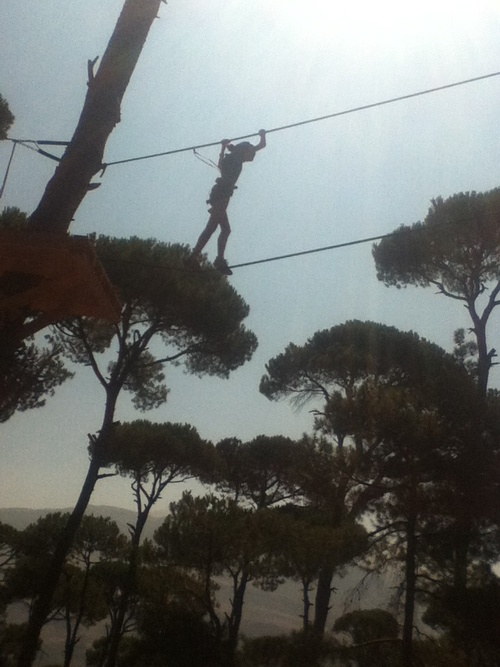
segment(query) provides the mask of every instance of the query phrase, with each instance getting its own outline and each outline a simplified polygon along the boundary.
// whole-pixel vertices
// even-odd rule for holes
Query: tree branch
[[[91,367],[98,380],[106,391],[108,387],[108,383],[102,374],[100,370],[96,360],[92,349],[85,332],[83,325],[83,320],[79,317],[77,321],[78,333],[78,338],[82,343],[87,354],[88,359]]]
[[[171,356],[156,360],[152,361],[148,363],[141,364],[141,367],[147,367],[161,364],[169,362],[176,360],[184,355],[188,354],[197,350],[199,346],[193,345]]]
[[[434,280],[429,280],[430,283],[434,285],[438,288],[439,292],[448,297],[460,301],[466,302],[469,300],[465,296],[461,296],[454,294],[445,288],[445,286],[440,281]]]

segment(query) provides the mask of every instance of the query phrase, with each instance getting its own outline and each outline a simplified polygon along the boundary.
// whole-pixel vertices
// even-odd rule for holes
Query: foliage
[[[63,366],[58,347],[53,345],[46,349],[40,348],[35,343],[24,341],[8,359],[3,358],[0,362],[1,371],[0,376],[0,422],[5,422],[17,411],[23,411],[45,406],[47,396],[54,396],[55,388],[74,375]]]
[[[201,497],[193,497],[191,493],[185,492],[180,501],[171,504],[170,513],[155,534],[155,540],[160,547],[160,555],[165,562],[198,570],[203,576],[209,573],[212,578],[225,572],[230,574],[239,572],[242,568],[252,566],[252,578],[258,577],[261,571],[259,557],[266,551],[262,539],[265,534],[265,522],[262,514],[239,507],[234,500],[209,495]]]
[[[467,365],[476,376],[481,395],[485,396],[488,385],[489,374],[496,352],[487,345],[487,325],[492,312],[500,302],[497,297],[500,292],[500,187],[484,193],[469,192],[456,194],[444,200],[440,198],[435,199],[423,223],[419,222],[410,227],[404,225],[372,248],[377,270],[377,277],[387,285],[399,287],[410,285],[425,287],[431,285],[436,286],[441,294],[463,303],[470,316],[477,354],[477,365]],[[463,339],[458,344],[469,356],[473,349],[470,345],[466,351]]]
[[[22,635],[25,628],[24,624],[9,624],[4,627],[0,623],[0,664],[4,667],[14,667],[17,663],[22,639]]]
[[[114,465],[119,473],[125,477],[131,477],[140,485],[145,484],[150,479],[160,482],[184,481],[209,465],[211,458],[211,449],[207,443],[201,439],[196,429],[188,424],[170,423],[153,423],[142,419],[131,422],[118,424],[114,427],[106,445],[107,465]]]
[[[209,667],[220,667],[220,654],[209,625],[203,619],[202,615],[193,611],[177,602],[172,602],[157,609],[149,609],[142,614],[138,629],[139,637],[129,643],[127,654],[120,659],[118,667],[162,667],[167,664],[171,667],[198,667],[202,665]]]
[[[19,540],[19,531],[7,524],[0,522],[0,572],[12,563],[16,556],[18,550]]]
[[[214,637],[224,657],[224,664],[232,665],[237,645],[247,584],[251,582],[268,590],[274,590],[279,582],[266,555],[269,551],[271,537],[277,528],[277,516],[269,510],[251,510],[240,507],[232,498],[221,498],[211,495],[195,498],[186,492],[179,502],[171,504],[171,512],[162,525],[155,533],[155,540],[159,546],[159,556],[163,562],[187,571],[195,571],[200,589],[192,594],[208,615]],[[215,592],[218,587],[216,576],[227,575],[232,583],[230,610],[222,616],[218,613]]]
[[[249,442],[243,443],[236,438],[227,438],[216,444],[215,477],[211,480],[216,482],[217,489],[241,502],[249,502],[254,508],[264,508],[280,503],[297,495],[296,470],[302,455],[302,445],[284,436],[271,436],[259,435]]]
[[[228,283],[215,270],[201,274],[187,271],[185,263],[189,251],[183,246],[165,244],[148,240],[101,237],[97,240],[96,249],[110,279],[119,293],[122,303],[121,321],[118,327],[107,322],[82,319],[70,320],[58,325],[49,340],[61,348],[72,362],[90,365],[106,391],[116,393],[123,389],[131,393],[135,407],[141,410],[156,408],[166,401],[168,392],[162,367],[165,363],[184,364],[188,372],[198,375],[210,374],[225,377],[252,356],[257,344],[254,334],[246,330],[241,322],[248,315],[248,307]],[[118,355],[104,367],[102,356],[114,343],[118,344]],[[153,339],[164,344],[163,356],[151,349]]]
[[[186,665],[205,664],[202,658],[203,650],[207,652],[207,665],[211,665],[209,658],[212,640],[206,624],[203,620],[204,609],[194,602],[192,596],[185,593],[187,589],[196,589],[196,585],[190,577],[182,575],[170,568],[158,565],[150,550],[147,566],[143,564],[138,573],[138,596],[133,608],[134,634],[123,636],[119,645],[117,663],[120,667],[136,665],[141,666],[172,664],[167,660],[170,654],[174,665]],[[109,648],[109,634],[93,642],[93,647],[87,651],[87,667],[102,665]],[[118,585],[111,595],[119,597],[126,576],[126,568],[121,569],[121,576],[117,569],[111,570],[107,565],[100,569],[100,574],[108,583],[108,594],[112,592],[111,579]]]
[[[492,532],[497,503],[494,499],[498,483],[488,471],[496,469],[499,435],[497,418],[489,411],[464,365],[438,347],[411,333],[398,332],[395,328],[369,322],[352,321],[317,333],[301,347],[292,344],[266,365],[267,373],[261,380],[261,391],[271,399],[288,398],[303,403],[316,398],[316,430],[334,441],[336,449],[328,448],[321,439],[311,440],[310,453],[301,466],[302,487],[310,501],[341,521],[343,516],[364,514],[371,521],[378,548],[370,558],[379,565],[386,559],[400,559],[404,564],[405,616],[402,650],[410,655],[417,576],[426,576],[435,595],[437,581],[449,575],[451,570],[439,567],[431,548],[433,539],[439,542],[454,521],[467,522],[469,556],[474,563],[492,552]],[[331,572],[325,567],[318,580],[315,614],[323,607],[323,627]],[[462,536],[456,531],[451,552],[459,547]],[[318,595],[322,586],[324,591],[321,601]]]
[[[125,309],[130,309],[130,325],[138,337],[144,323],[157,334],[170,351],[169,357],[174,361],[182,356],[188,372],[198,375],[210,374],[224,377],[251,358],[257,343],[254,335],[245,329],[241,322],[248,314],[249,308],[226,280],[217,271],[208,269],[201,274],[185,268],[190,250],[185,246],[161,243],[153,240],[142,240],[136,237],[129,239],[113,239],[101,236],[97,241],[96,249],[111,281],[118,289]],[[149,359],[143,366],[151,364]]]
[[[74,647],[79,640],[80,625],[92,625],[106,616],[107,610],[102,579],[93,573],[96,565],[119,557],[123,552],[126,540],[114,522],[107,518],[90,516],[85,516],[76,537],[69,561],[65,564],[52,600],[50,620],[64,620],[66,632],[65,665],[69,665]],[[31,609],[32,602],[43,589],[48,565],[67,522],[68,515],[59,513],[46,514],[21,532],[9,531],[9,536],[14,535],[16,548],[14,561],[6,571],[2,593],[5,602],[24,601]],[[25,628],[19,627],[19,633],[23,632]]]
[[[451,641],[449,637],[432,638],[420,639],[415,641],[415,651],[417,664],[425,665],[425,667],[471,667],[470,663],[464,652]]]
[[[311,630],[310,609],[314,605],[310,600],[312,587],[324,571],[340,575],[343,567],[364,553],[368,546],[367,533],[363,527],[349,520],[333,521],[329,512],[310,506],[293,506],[289,505],[272,510],[277,517],[276,526],[269,537],[270,549],[268,556],[271,560],[275,575],[297,580],[302,584],[303,617],[303,631]]]
[[[48,562],[55,548],[57,541],[67,519],[68,515],[57,512],[48,514],[28,526],[19,536],[17,558],[14,567],[8,569],[4,580],[5,594],[10,602],[16,600],[25,600],[29,602],[37,596],[39,591],[43,586],[44,578]]]
[[[426,530],[429,555],[440,572],[442,603],[446,601],[451,586],[455,597],[457,616],[455,620],[463,628],[454,635],[465,637],[475,625],[467,620],[474,612],[475,583],[472,575],[479,561],[493,562],[498,555],[494,525],[498,525],[498,433],[497,418],[489,413],[485,420],[484,405],[488,411],[496,396],[489,388],[490,369],[495,365],[496,350],[488,343],[488,326],[492,314],[499,304],[500,284],[500,188],[483,193],[467,192],[433,200],[425,220],[410,227],[403,226],[374,246],[373,253],[379,279],[389,286],[404,287],[408,285],[437,287],[440,294],[455,300],[466,308],[470,318],[473,341],[468,341],[463,330],[455,331],[455,358],[476,381],[479,401],[464,409],[464,415],[470,417],[470,428],[463,427],[455,458],[448,458],[448,485],[440,489],[448,517],[436,515],[434,526],[440,523],[439,533],[432,535],[432,520]],[[470,637],[463,646],[469,664],[474,664],[474,642]]]
[[[116,617],[120,602],[122,593],[126,584],[128,568],[127,552],[122,559],[114,560],[106,560],[96,563],[92,568],[92,576],[99,584],[100,595],[102,595],[103,601],[106,608],[106,636],[103,641],[97,640],[95,647],[99,657],[97,664],[101,664],[101,659],[106,653],[109,646],[109,631]]]
[[[468,192],[456,194],[446,199],[440,197],[433,200],[424,222],[419,222],[410,227],[403,225],[391,236],[381,241],[373,250],[378,278],[386,284],[401,287],[411,284],[421,286],[436,285],[440,290],[465,300],[474,298],[484,291],[488,282],[500,280],[500,187],[485,193]]]
[[[10,600],[34,598],[43,587],[45,574],[50,558],[56,547],[61,533],[64,529],[69,515],[57,512],[47,514],[28,526],[24,531],[18,533],[15,565],[7,570],[5,578],[5,588]],[[94,564],[118,558],[123,552],[127,540],[120,532],[116,523],[107,518],[90,516],[85,517],[77,534],[71,554],[71,559],[62,575],[54,602],[54,612],[67,602],[68,586],[76,586],[72,604],[77,604],[79,590],[83,591],[84,585],[80,575],[87,577]],[[80,579],[78,584],[75,579]]]
[[[326,403],[337,400],[340,396],[351,397],[360,384],[370,381],[379,385],[418,388],[423,392],[432,391],[434,396],[450,403],[457,399],[453,391],[459,391],[463,385],[449,382],[460,373],[452,359],[442,349],[411,332],[400,332],[396,328],[376,323],[353,320],[315,333],[302,347],[290,343],[284,352],[269,361],[266,365],[267,374],[262,377],[259,390],[271,400],[287,398],[303,403],[317,397]],[[331,425],[341,439],[346,435],[341,423]],[[449,394],[442,391],[446,385]]]
[[[5,207],[0,214],[0,230],[25,230],[28,226],[28,216],[16,207]]]
[[[266,636],[249,639],[245,638],[241,654],[241,667],[305,667],[328,667],[337,663],[333,662],[338,652],[331,640],[317,638],[314,634],[295,632],[289,635],[275,636]]]
[[[474,385],[463,368],[439,347],[411,333],[401,332],[392,327],[370,322],[350,321],[327,330],[319,331],[301,347],[290,344],[283,353],[270,360],[266,367],[268,373],[261,379],[261,391],[271,399],[288,398],[304,401],[320,398],[323,405],[316,410],[316,429],[335,439],[337,450],[333,452],[323,440],[312,440],[302,466],[302,486],[309,496],[321,504],[321,496],[337,506],[337,513],[342,512],[346,500],[350,498],[351,511],[365,511],[366,503],[384,493],[383,478],[399,477],[404,471],[405,450],[426,458],[429,475],[443,469],[442,450],[444,443],[448,443],[449,456],[456,458],[457,436],[464,443],[482,424],[483,409]],[[378,486],[366,487],[368,482],[376,482]]]
[[[201,376],[207,374],[225,378],[252,356],[257,344],[255,336],[243,326],[242,321],[249,313],[248,306],[223,277],[215,270],[199,273],[188,268],[189,249],[185,246],[164,244],[149,240],[98,238],[96,250],[111,281],[120,294],[122,302],[120,322],[115,325],[79,318],[60,323],[53,331],[50,341],[62,347],[66,356],[74,362],[89,365],[106,393],[102,424],[97,434],[89,436],[91,456],[87,473],[80,494],[50,565],[45,587],[37,599],[26,633],[22,661],[26,667],[31,663],[35,654],[35,645],[46,617],[66,558],[105,461],[107,441],[112,431],[117,401],[123,389],[131,391],[135,406],[143,411],[163,404],[168,394],[162,364],[183,362],[187,371]],[[110,360],[111,347],[116,345],[116,356]]]
[[[10,109],[7,101],[0,94],[0,140],[5,140],[9,129],[14,122],[15,118]]]
[[[364,552],[367,547],[367,532],[363,526],[347,520],[339,525],[332,525],[329,514],[316,508],[287,506],[273,511],[279,517],[277,530],[271,538],[273,546],[283,559],[283,575],[312,581],[316,578],[321,567],[328,563],[330,567],[338,570]]]
[[[84,516],[76,536],[72,551],[72,559],[77,563],[85,567],[92,567],[97,563],[118,559],[122,557],[127,547],[127,538],[121,533],[117,524],[108,517],[96,516],[92,514]]]
[[[357,644],[374,640],[385,638],[389,639],[398,637],[399,631],[399,626],[396,618],[390,613],[382,609],[377,609],[359,610],[346,613],[337,619],[334,624],[334,632],[347,632],[351,637],[353,643]]]
[[[473,664],[496,667],[500,651],[500,639],[498,631],[500,620],[500,580],[490,571],[484,573],[483,581],[469,586],[466,591],[466,599],[451,586],[444,587],[439,597],[434,599],[426,610],[424,617],[425,622],[434,628],[446,631],[446,636],[452,640],[453,645],[464,650]]]
[[[46,397],[54,394],[55,388],[73,375],[64,366],[61,356],[61,348],[52,342],[46,347],[41,347],[38,341],[26,340],[19,344],[17,340],[10,345],[9,334],[15,339],[15,327],[4,327],[8,322],[5,315],[1,315],[0,323],[4,337],[0,354],[0,422],[5,422],[16,412],[45,406]],[[27,223],[27,216],[16,208],[5,208],[0,215],[0,229],[23,229]],[[7,273],[0,278],[0,293],[5,294],[7,289],[12,289],[13,273]]]
[[[399,632],[399,625],[397,619],[390,613],[382,609],[363,609],[344,614],[335,621],[333,629],[337,633],[347,633],[350,637],[352,645],[342,651],[344,656],[354,660],[359,667],[396,667],[400,665],[398,636]]]
[[[129,524],[131,535],[131,545],[127,572],[124,579],[116,614],[112,620],[109,647],[106,659],[106,665],[115,665],[128,610],[137,592],[137,575],[141,560],[139,546],[142,533],[151,509],[160,497],[167,485],[185,481],[194,475],[196,470],[204,468],[211,449],[199,436],[195,428],[187,424],[153,424],[143,420],[115,425],[106,441],[105,458],[102,463],[113,464],[120,475],[130,477],[137,513],[135,524]]]

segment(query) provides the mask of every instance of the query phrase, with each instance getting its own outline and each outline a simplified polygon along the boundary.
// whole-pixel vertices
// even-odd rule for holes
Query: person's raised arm
[[[260,139],[259,143],[255,146],[255,150],[257,151],[263,149],[266,145],[266,131],[262,129],[258,132]]]
[[[231,146],[231,144],[230,140],[225,139],[221,141],[221,150],[219,156],[218,165],[219,169],[221,168],[221,164],[225,154],[226,149],[230,146]]]

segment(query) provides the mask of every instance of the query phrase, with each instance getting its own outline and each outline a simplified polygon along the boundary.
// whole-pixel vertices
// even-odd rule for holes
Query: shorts
[[[222,179],[218,178],[210,193],[209,200],[208,198],[207,203],[213,206],[222,205],[228,206],[229,200],[237,186],[227,182]]]

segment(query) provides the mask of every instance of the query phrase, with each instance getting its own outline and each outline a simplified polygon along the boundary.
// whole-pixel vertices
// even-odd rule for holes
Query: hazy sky
[[[105,159],[111,161],[230,138],[279,126],[498,71],[500,61],[500,6],[497,0],[418,2],[355,0],[345,3],[323,0],[171,0],[161,8],[124,98],[121,121],[108,142]],[[379,235],[423,218],[433,197],[498,187],[500,174],[500,76],[479,83],[268,135],[268,147],[245,167],[228,212],[233,229],[226,254],[231,264]],[[265,363],[292,341],[300,345],[316,331],[354,318],[382,322],[415,332],[451,350],[453,329],[468,324],[462,307],[427,290],[386,288],[376,280],[370,243],[349,248],[235,270],[231,283],[252,308],[246,325],[258,335],[259,347],[253,359],[227,381],[186,376],[178,369],[165,369],[171,391],[167,405],[146,415],[150,420],[190,422],[212,441],[231,435],[247,440],[259,434],[299,436],[311,428],[312,417],[307,409],[295,414],[287,403],[271,403],[257,392]],[[1,0],[0,89],[17,119],[10,136],[25,139],[70,139],[85,97],[87,60],[102,55],[123,4],[122,0]],[[75,379],[66,383],[43,409],[17,415],[1,427],[0,506],[57,507],[74,505],[87,467],[87,434],[99,428],[104,394],[90,372],[79,368]],[[207,219],[206,199],[217,173],[188,153],[108,168],[99,189],[88,194],[71,227],[71,233],[153,237],[162,241],[194,244]],[[1,206],[17,206],[29,214],[38,203],[55,164],[34,152],[18,147]],[[100,481],[92,502],[132,507],[127,484],[124,480]],[[118,420],[141,417],[125,398],[119,403]],[[6,169],[11,143],[0,144],[0,170]],[[217,160],[218,148],[201,151],[206,157]],[[215,258],[215,240],[206,248],[210,258]]]

